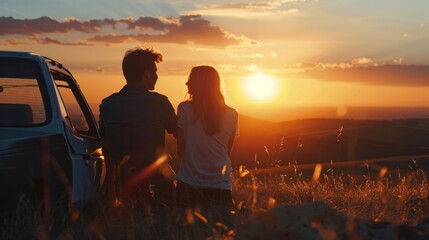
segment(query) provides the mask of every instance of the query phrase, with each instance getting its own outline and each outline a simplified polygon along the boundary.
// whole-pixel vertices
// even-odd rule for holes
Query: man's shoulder
[[[156,92],[149,92],[144,94],[140,94],[134,95],[136,94],[131,95],[124,93],[120,92],[116,92],[107,97],[102,100],[101,104],[105,104],[112,101],[128,99],[133,99],[142,97],[143,98],[149,98],[152,100],[165,101],[169,101],[167,96],[164,95]]]
[[[103,99],[102,100],[100,105],[107,104],[107,103],[113,101],[111,100],[115,100],[118,96],[119,93],[114,93],[109,96]]]
[[[148,97],[149,98],[148,100],[152,102],[157,102],[164,105],[171,105],[171,103],[167,96],[164,95],[157,92],[149,92]]]
[[[165,95],[161,94],[157,92],[149,92],[149,96],[152,96],[150,97],[166,100],[168,100],[168,97]]]

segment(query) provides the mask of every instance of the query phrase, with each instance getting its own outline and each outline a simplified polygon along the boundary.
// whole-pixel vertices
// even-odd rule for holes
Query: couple
[[[179,104],[176,114],[169,100],[163,95],[153,92],[157,79],[157,63],[162,62],[162,54],[148,48],[137,48],[126,52],[122,62],[122,70],[127,83],[120,91],[104,99],[100,106],[100,131],[103,141],[103,152],[106,158],[106,164],[108,171],[108,186],[116,186],[115,189],[108,189],[123,200],[150,202],[153,199],[168,206],[184,210],[198,210],[208,206],[224,210],[216,212],[220,215],[213,219],[229,225],[228,219],[224,219],[226,211],[232,210],[231,186],[231,165],[229,157],[237,130],[238,112],[226,105],[221,89],[220,76],[214,68],[209,66],[197,66],[192,68],[187,83],[189,99]],[[165,155],[165,131],[174,135],[177,141],[177,151],[180,157],[180,163],[177,175],[174,180],[174,173],[168,164],[154,164],[156,160]],[[177,186],[173,183],[177,179]]]

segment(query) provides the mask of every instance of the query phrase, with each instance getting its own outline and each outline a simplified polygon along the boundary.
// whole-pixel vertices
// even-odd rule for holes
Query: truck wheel
[[[17,205],[15,211],[14,216],[16,223],[22,226],[28,226],[28,227],[32,226],[35,220],[35,218],[36,210],[37,206],[35,202],[35,198],[30,196],[31,195],[25,192],[21,192],[18,196],[17,201]]]
[[[48,236],[53,239],[61,235],[70,222],[70,215],[68,209],[68,198],[65,194],[56,198],[52,203],[51,209],[48,215],[46,213],[44,207],[44,200],[40,200],[31,188],[26,188],[26,191],[21,191],[17,196],[15,209],[10,211],[7,217],[4,218],[4,223],[2,227],[5,231],[0,231],[0,239],[38,239],[36,228],[43,231],[42,235]]]
[[[35,198],[31,197],[28,193],[24,192],[20,192],[17,196],[16,201],[16,207],[4,215],[1,234],[0,237],[4,239],[34,239],[38,237],[33,235],[35,231],[36,210],[36,204],[34,200]]]

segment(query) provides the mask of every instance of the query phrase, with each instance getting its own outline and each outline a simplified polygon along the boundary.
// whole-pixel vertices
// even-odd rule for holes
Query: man
[[[115,194],[119,194],[121,199],[135,201],[145,199],[150,195],[150,186],[155,185],[155,197],[169,206],[173,201],[174,186],[173,179],[167,179],[158,171],[153,172],[147,171],[154,168],[154,162],[165,153],[165,131],[174,134],[176,127],[176,115],[174,109],[166,96],[153,92],[158,78],[156,64],[162,62],[162,54],[150,48],[136,48],[126,52],[122,62],[122,70],[127,84],[118,92],[104,99],[100,105],[100,133],[103,144],[103,152],[106,158],[108,173],[107,181],[110,186],[116,185],[114,189],[107,189]]]

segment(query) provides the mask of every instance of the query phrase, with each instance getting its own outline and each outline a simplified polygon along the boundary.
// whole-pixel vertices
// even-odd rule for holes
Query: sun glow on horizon
[[[274,78],[262,72],[258,72],[249,76],[247,76],[244,80],[243,86],[246,94],[254,100],[261,101],[267,101],[271,100],[275,98],[278,92],[279,88],[279,82]]]

